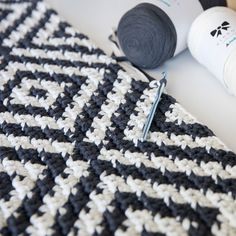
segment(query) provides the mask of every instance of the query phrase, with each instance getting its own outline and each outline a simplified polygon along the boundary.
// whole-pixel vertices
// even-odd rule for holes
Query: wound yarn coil
[[[156,67],[173,56],[175,52],[177,40],[177,34],[174,25],[168,15],[160,8],[148,3],[140,4],[133,9],[126,13],[122,18],[119,24],[117,33],[120,45],[127,58],[136,65],[142,68],[151,69]]]
[[[236,12],[228,8],[224,7],[215,7],[206,11],[199,16],[194,22],[190,30],[188,41],[188,45],[191,52],[193,56],[199,63],[203,65],[222,83],[229,93],[236,95]]]
[[[221,0],[217,1],[208,1],[188,0],[157,0],[146,3],[141,3],[124,14],[119,23],[117,30],[117,34],[121,48],[128,60],[138,67],[145,69],[155,69],[169,59],[180,53],[187,48],[187,38],[191,25],[197,16],[201,14],[203,10],[213,6],[221,5],[226,2]]]

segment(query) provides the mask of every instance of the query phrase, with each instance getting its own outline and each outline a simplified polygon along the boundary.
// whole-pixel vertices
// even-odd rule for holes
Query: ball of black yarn
[[[147,3],[143,3],[138,5],[134,8],[127,12],[121,19],[119,23],[117,33],[120,45],[122,49],[128,60],[138,67],[146,69],[151,69],[156,68],[173,56],[175,52],[177,40],[177,36],[175,28],[171,20],[167,14],[161,9],[153,4]]]
[[[219,6],[227,6],[227,4],[226,0],[199,0],[204,10],[208,9],[212,7]]]

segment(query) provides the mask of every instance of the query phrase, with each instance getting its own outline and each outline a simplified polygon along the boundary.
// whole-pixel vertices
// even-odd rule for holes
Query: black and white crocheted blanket
[[[0,1],[0,196],[0,235],[114,235],[118,236],[153,235],[171,235],[175,236],[194,235],[217,235],[221,236],[236,235],[236,155],[228,150],[222,142],[206,127],[199,123],[170,96],[164,94],[155,116],[148,140],[144,142],[139,141],[143,126],[156,93],[155,81],[129,74],[119,63],[107,56],[84,35],[74,29],[41,1],[7,1]]]

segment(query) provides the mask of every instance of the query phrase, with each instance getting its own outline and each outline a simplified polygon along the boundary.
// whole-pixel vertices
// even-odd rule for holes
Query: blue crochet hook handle
[[[148,133],[150,129],[151,125],[153,121],[154,116],[162,95],[165,87],[166,87],[167,83],[167,79],[166,78],[167,76],[165,72],[162,73],[163,77],[159,82],[159,87],[157,92],[156,97],[153,104],[151,108],[148,116],[143,129],[143,133],[141,139],[143,141],[145,141],[147,138]]]

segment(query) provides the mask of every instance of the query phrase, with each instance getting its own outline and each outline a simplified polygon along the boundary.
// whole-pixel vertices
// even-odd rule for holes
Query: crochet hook
[[[147,139],[147,136],[151,126],[156,110],[161,99],[161,97],[163,93],[165,86],[166,88],[167,80],[166,78],[167,76],[165,72],[162,73],[163,76],[161,80],[159,82],[159,86],[157,92],[156,97],[151,108],[148,116],[143,129],[143,132],[141,140],[144,141]]]

